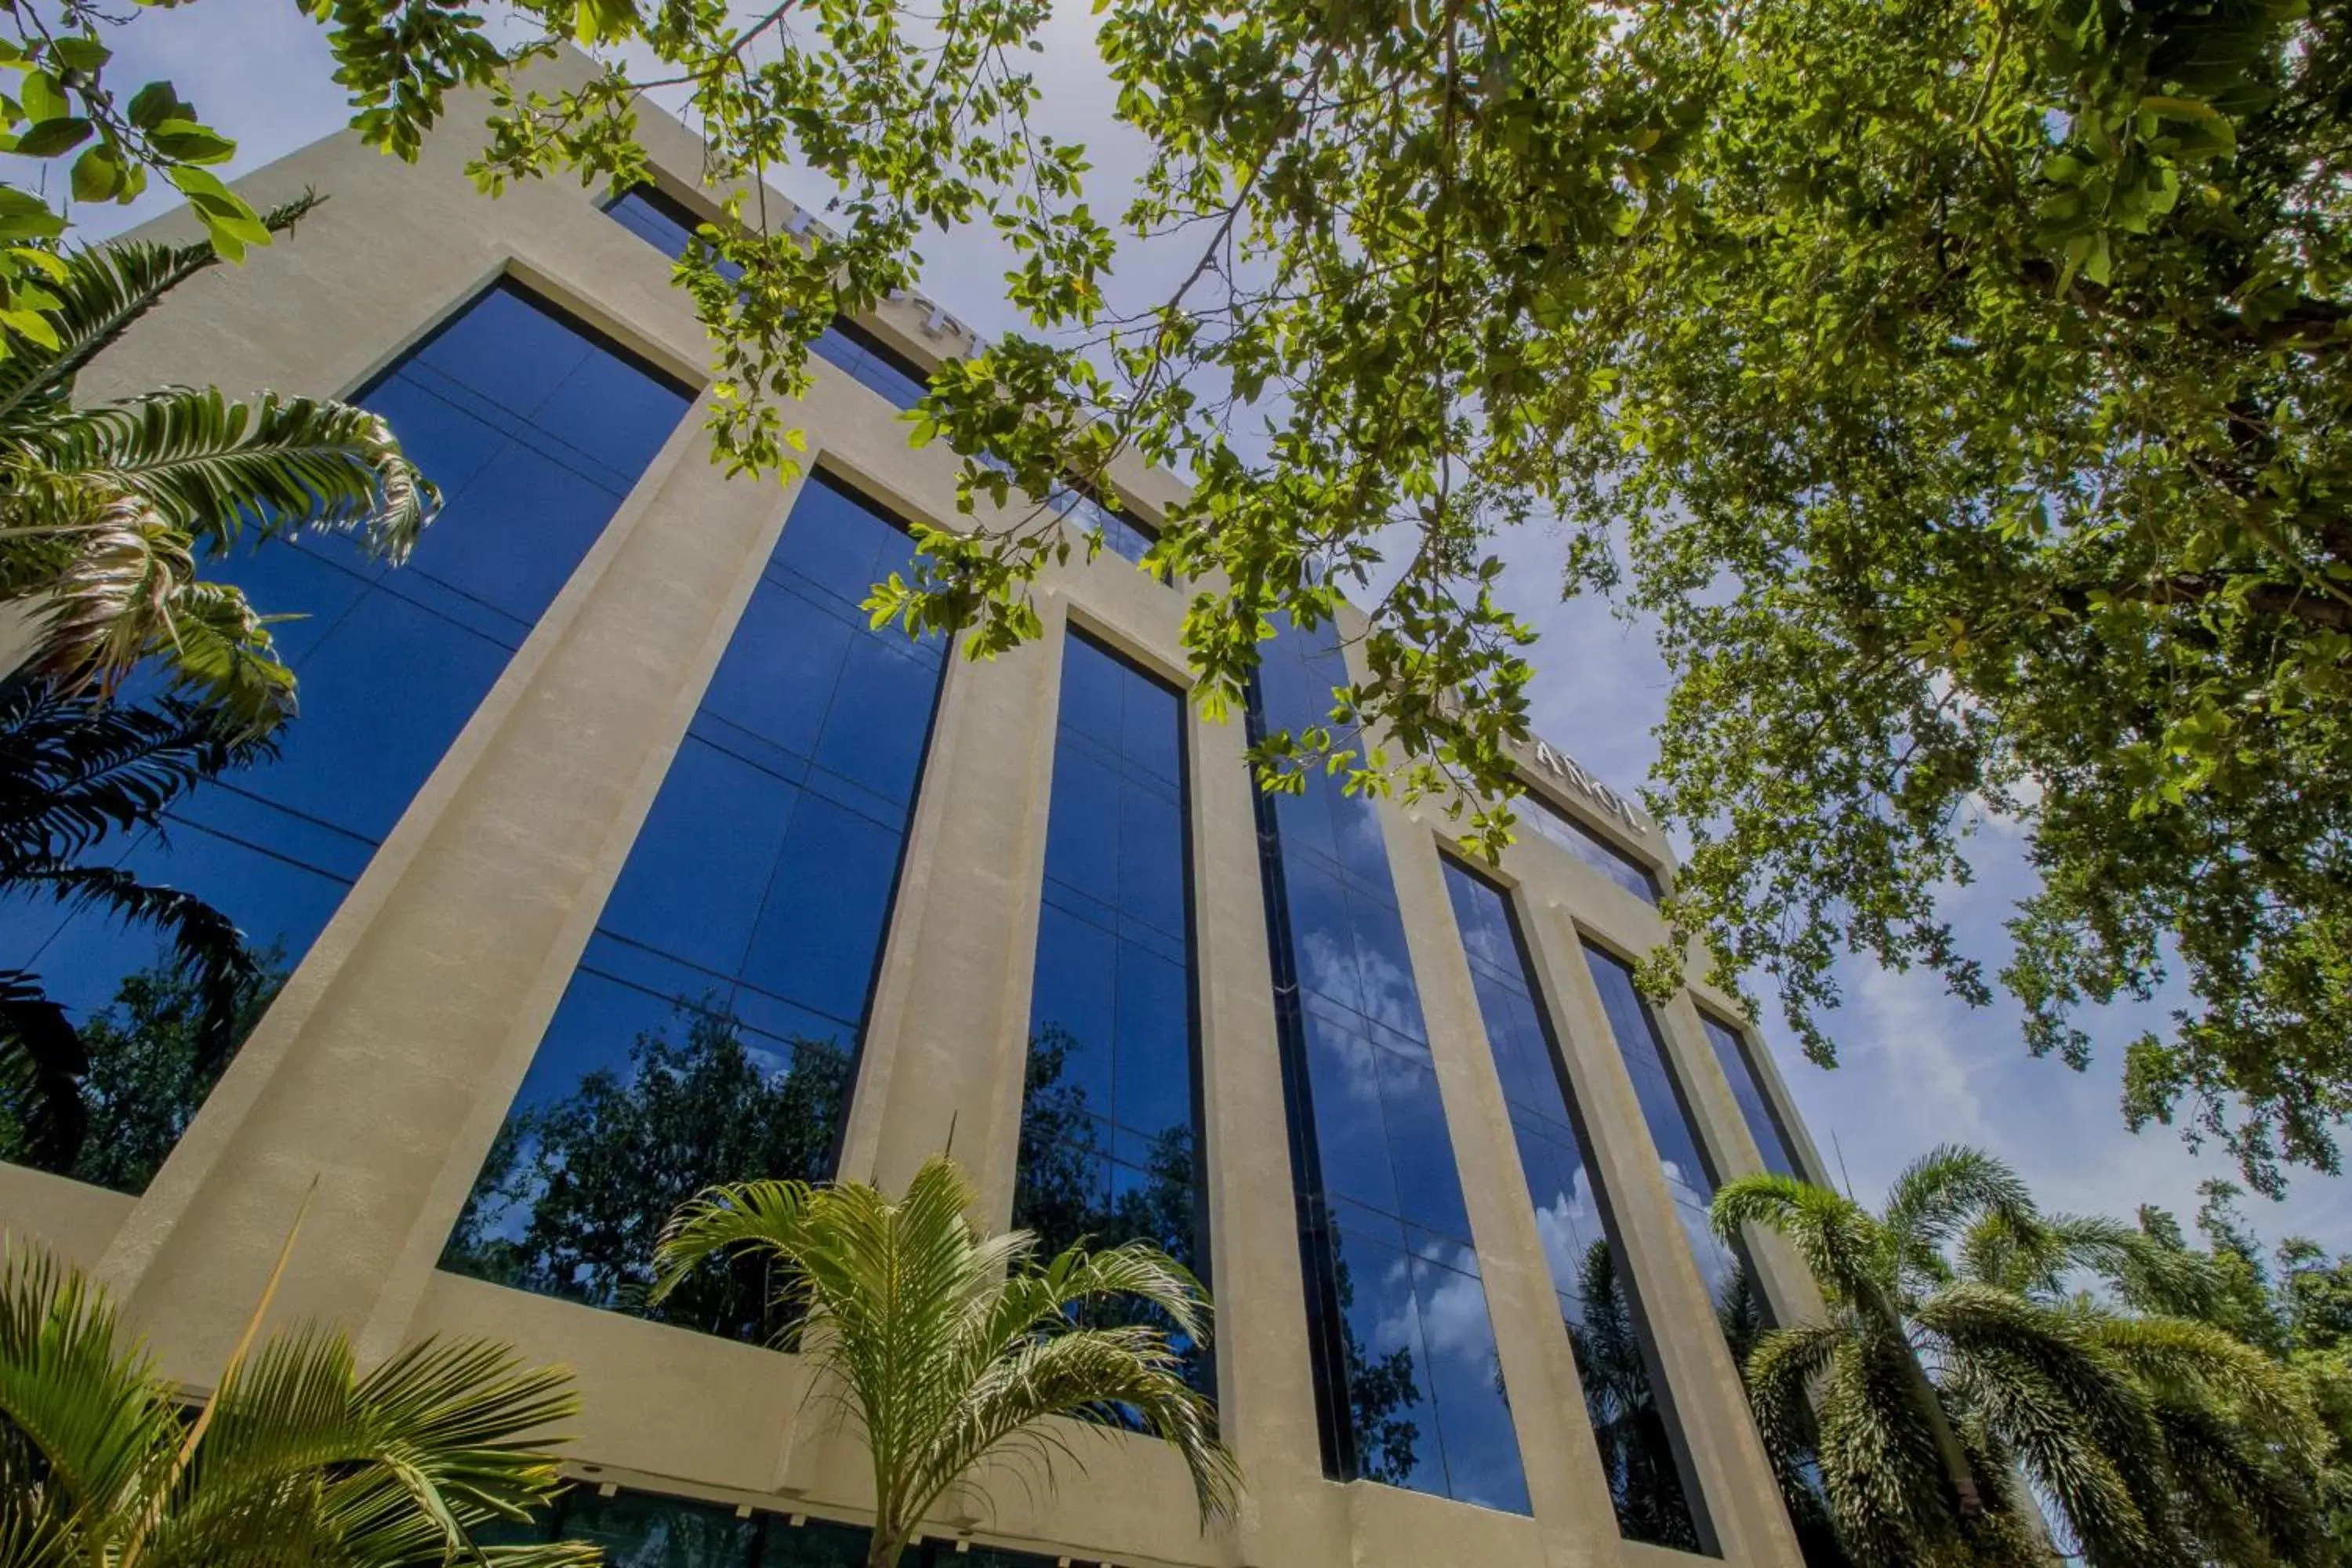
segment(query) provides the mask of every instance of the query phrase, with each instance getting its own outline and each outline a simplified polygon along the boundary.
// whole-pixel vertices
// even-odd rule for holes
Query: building
[[[1769,1239],[1736,1258],[1707,1237],[1702,1211],[1717,1177],[1818,1164],[1767,1056],[1719,997],[1643,1005],[1625,961],[1654,945],[1666,847],[1651,824],[1547,744],[1528,756],[1531,833],[1492,871],[1455,856],[1441,816],[1320,792],[1276,803],[1252,789],[1244,723],[1208,724],[1182,700],[1181,595],[1129,568],[1176,483],[1121,469],[1115,500],[1068,498],[1112,546],[1046,578],[1040,644],[990,663],[866,628],[856,599],[910,549],[898,518],[953,516],[953,456],[907,447],[897,415],[960,329],[920,299],[829,333],[804,411],[810,471],[786,487],[723,479],[699,431],[705,344],[667,260],[698,207],[692,139],[649,114],[657,190],[588,193],[549,182],[480,199],[452,136],[411,168],[331,138],[251,177],[257,204],[314,186],[333,198],[289,242],[193,283],[87,376],[90,395],[183,380],[359,397],[389,416],[450,501],[410,566],[386,574],[327,541],[264,551],[233,568],[264,606],[305,612],[280,637],[302,677],[305,713],[276,763],[212,788],[131,863],[215,899],[278,956],[286,976],[184,1134],[134,1104],[66,1174],[0,1165],[0,1216],[99,1273],[176,1377],[208,1386],[315,1180],[280,1310],[349,1323],[367,1356],[425,1333],[485,1332],[577,1369],[583,1401],[563,1528],[596,1534],[633,1566],[853,1562],[864,1467],[789,1358],[763,1347],[757,1281],[719,1278],[650,1322],[628,1295],[667,1200],[709,1178],[832,1172],[895,1185],[942,1147],[973,1172],[990,1221],[1148,1233],[1192,1258],[1218,1296],[1222,1332],[1197,1366],[1245,1471],[1242,1515],[1202,1533],[1173,1457],[1129,1434],[1080,1435],[1086,1470],[940,1521],[923,1559],[1269,1568],[1670,1563],[1677,1548],[1759,1568],[1800,1560],[1715,1313],[1742,1281],[1782,1316],[1819,1307]],[[115,929],[16,907],[0,912],[5,952],[91,1011],[152,956]],[[1302,722],[1345,666],[1333,639],[1292,632],[1272,645],[1251,723]]]

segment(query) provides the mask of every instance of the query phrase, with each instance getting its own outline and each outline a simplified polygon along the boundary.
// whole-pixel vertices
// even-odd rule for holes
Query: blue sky
[[[1892,974],[1858,962],[1843,973],[1850,1001],[1835,1022],[1844,1065],[1825,1072],[1797,1058],[1768,1020],[1768,1033],[1818,1142],[1867,1202],[1906,1161],[1939,1141],[1970,1142],[2006,1159],[2026,1174],[2049,1207],[2128,1214],[2145,1200],[2192,1213],[2199,1181],[2233,1169],[2218,1153],[2190,1154],[2168,1129],[2126,1133],[2117,1110],[2121,1047],[2162,1009],[2117,1009],[2093,1022],[2099,1054],[2085,1074],[2025,1056],[2014,1008],[1969,1009],[1946,995],[1933,976]],[[152,76],[167,76],[210,123],[241,142],[233,175],[339,129],[346,114],[321,36],[288,0],[206,0],[172,9],[141,9],[119,37],[113,79],[126,89]],[[1536,730],[1622,789],[1639,784],[1656,752],[1651,731],[1663,711],[1666,680],[1652,633],[1594,603],[1559,601],[1559,542],[1533,531],[1503,542],[1508,601],[1541,631],[1533,700]],[[1113,211],[1140,154],[1108,120],[1111,93],[1093,50],[1087,0],[1060,0],[1038,66],[1048,129],[1086,141],[1097,156],[1088,191],[1099,211]],[[1979,837],[1979,879],[1954,894],[1949,909],[1969,948],[1996,968],[2005,951],[2002,917],[2030,880],[2014,832],[1993,824]],[[925,290],[983,331],[1012,324],[997,301],[1003,255],[986,238],[933,242]],[[2352,1248],[2352,1182],[2300,1175],[2283,1204],[2248,1198],[2249,1215],[2267,1237],[2306,1233],[2336,1249]],[[1123,254],[1114,300],[1150,300],[1180,264],[1171,252]],[[157,189],[131,208],[87,212],[84,233],[103,234],[169,208],[171,192]],[[824,192],[798,189],[784,176],[787,192],[814,203]]]

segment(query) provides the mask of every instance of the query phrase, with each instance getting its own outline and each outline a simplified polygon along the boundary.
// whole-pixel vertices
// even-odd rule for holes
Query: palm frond
[[[875,1480],[877,1559],[906,1541],[927,1510],[987,1458],[1044,1466],[1072,1457],[1069,1434],[1049,1423],[1056,1415],[1094,1416],[1155,1434],[1180,1452],[1192,1476],[1203,1518],[1231,1509],[1238,1479],[1231,1456],[1215,1437],[1213,1408],[1184,1381],[1184,1362],[1159,1325],[1084,1326],[1080,1308],[1114,1298],[1148,1304],[1189,1339],[1206,1340],[1211,1310],[1196,1279],[1173,1259],[1140,1243],[1094,1252],[1073,1247],[1041,1266],[1027,1232],[981,1237],[971,1225],[971,1187],[950,1161],[929,1160],[897,1203],[863,1183],[756,1182],[709,1189],[673,1215],[657,1247],[654,1300],[667,1296],[695,1267],[744,1248],[770,1254],[782,1267],[783,1298],[795,1318],[789,1342],[822,1366],[866,1443]]]
[[[49,997],[37,977],[26,970],[0,970],[0,1100],[26,1132],[26,1152],[40,1168],[55,1171],[70,1169],[87,1139],[89,1112],[79,1086],[90,1065],[88,1051],[62,1005]]]
[[[185,966],[204,1002],[197,1027],[197,1070],[207,1074],[216,1069],[235,1048],[237,1013],[262,981],[262,969],[231,919],[199,898],[181,890],[148,885],[121,868],[79,866],[54,860],[25,860],[9,867],[9,880],[23,892],[46,892],[71,907],[103,907],[127,921],[156,927],[172,944],[176,961]]]
[[[36,636],[26,659],[27,670],[69,693],[110,695],[150,657],[161,659],[173,689],[195,692],[249,733],[264,733],[293,710],[293,676],[277,658],[266,624],[235,586],[199,580],[188,542],[139,497],[89,483],[38,475],[8,500],[15,524],[0,532],[0,600],[30,600]]]
[[[1728,1245],[1738,1246],[1744,1228],[1751,1224],[1777,1233],[1789,1240],[1822,1289],[1835,1299],[1851,1301],[1870,1300],[1889,1282],[1878,1278],[1884,1247],[1880,1228],[1869,1214],[1843,1194],[1780,1174],[1750,1174],[1729,1181],[1717,1190],[1710,1209],[1710,1226]]]
[[[2009,1208],[1996,1208],[1982,1215],[1964,1232],[1958,1249],[1961,1279],[2031,1295],[2053,1296],[2061,1290],[2067,1276],[2080,1269],[2111,1279],[2152,1243],[2134,1227],[2108,1217],[2063,1214],[2046,1215]]]
[[[1768,1330],[1761,1333],[1742,1369],[1759,1434],[1767,1447],[1777,1454],[1793,1454],[1812,1443],[1811,1389],[1827,1373],[1850,1331],[1844,1323],[1802,1323],[1783,1329]]]
[[[480,1342],[428,1342],[403,1351],[364,1379],[358,1378],[349,1345],[338,1333],[312,1331],[275,1341],[237,1369],[220,1392],[218,1413],[155,1533],[146,1559],[154,1568],[226,1561],[280,1561],[295,1543],[309,1560],[357,1564],[459,1561],[470,1552],[469,1531],[490,1520],[523,1518],[551,1502],[560,1481],[544,1427],[576,1412],[563,1371],[527,1368],[506,1348]]]
[[[1906,1167],[1892,1184],[1880,1218],[1904,1269],[1938,1280],[1949,1275],[1940,1249],[1977,1216],[1997,1213],[2021,1222],[2034,1217],[2035,1208],[2029,1188],[2010,1166],[1980,1151],[1956,1144],[1940,1145]]]
[[[47,1252],[11,1239],[0,1258],[0,1482],[17,1506],[12,1533],[73,1537],[83,1551],[115,1538],[110,1526],[171,1449],[180,1427],[139,1345],[124,1351],[114,1310],[77,1271],[59,1266]],[[79,1560],[103,1562],[102,1549]]]
[[[21,336],[0,367],[0,428],[17,419],[27,407],[64,399],[76,374],[173,289],[219,261],[218,252],[206,241],[176,247],[139,241],[117,241],[62,255],[63,276],[46,278],[42,286],[58,302],[42,310],[60,342],[55,350]],[[325,199],[309,193],[264,215],[261,221],[273,233],[287,230]]]
[[[394,563],[404,559],[438,504],[438,493],[407,460],[383,418],[354,405],[269,394],[249,402],[233,400],[215,388],[166,388],[92,410],[57,409],[8,432],[24,486],[36,473],[83,479],[105,489],[138,498],[159,521],[206,550],[227,551],[248,527],[261,537],[310,528],[361,532],[372,552]]]
[[[0,681],[0,876],[13,859],[63,860],[91,851],[111,834],[155,825],[173,804],[207,778],[271,754],[266,740],[236,730],[210,710],[168,696],[144,707],[110,702],[92,693],[68,691],[47,680],[21,673]]]
[[[2100,1351],[2165,1399],[2217,1406],[2307,1463],[2323,1452],[2326,1438],[2305,1384],[2293,1371],[2224,1331],[2193,1321],[2158,1316],[2122,1317],[2102,1314],[2085,1321],[2083,1332]]]

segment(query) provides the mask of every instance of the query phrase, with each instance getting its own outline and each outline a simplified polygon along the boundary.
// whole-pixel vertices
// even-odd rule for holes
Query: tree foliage
[[[1347,591],[1366,605],[1365,682],[1335,693],[1333,727],[1260,748],[1276,775],[1324,762],[1361,789],[1465,787],[1475,840],[1500,842],[1527,716],[1527,630],[1494,601],[1501,529],[1555,522],[1570,594],[1607,594],[1658,619],[1675,679],[1653,802],[1696,846],[1668,908],[1679,932],[1705,934],[1730,982],[1770,981],[1811,1055],[1829,1062],[1841,955],[1932,968],[1971,1002],[1993,983],[1945,919],[1944,889],[1969,876],[1966,835],[1988,812],[2015,819],[2041,882],[2015,912],[2016,954],[1998,977],[2027,1009],[2031,1048],[2084,1061],[2083,1008],[2181,976],[2193,999],[2168,1030],[2131,1043],[2125,1113],[2222,1138],[2265,1188],[2287,1162],[2334,1167],[2333,1123],[2352,1105],[2351,534],[2342,507],[2348,294],[2342,163],[2351,37],[2343,7],[2288,0],[1786,1],[1769,5],[1108,0],[1097,37],[1123,121],[1152,153],[1133,201],[1113,224],[1081,200],[1082,154],[1029,132],[1037,0],[956,0],[929,26],[898,5],[825,0],[752,15],[683,0],[527,0],[540,34],[501,52],[466,12],[427,0],[319,0],[367,134],[409,156],[456,83],[488,84],[499,103],[476,173],[486,187],[549,172],[638,178],[637,91],[666,86],[709,137],[715,182],[795,165],[839,190],[828,225],[797,226],[741,199],[680,267],[716,344],[718,445],[740,467],[779,467],[811,336],[916,278],[924,224],[989,224],[1019,247],[1009,289],[1032,325],[940,368],[913,430],[962,451],[969,520],[923,535],[928,564],[872,601],[913,626],[970,628],[976,655],[1035,636],[1031,584],[1072,544],[1041,499],[1130,447],[1194,481],[1145,565],[1195,584],[1183,637],[1212,709],[1241,692],[1275,610],[1311,626]],[[1118,242],[1142,237],[1193,258],[1165,297],[1113,310],[1105,285]],[[516,72],[565,37],[600,51],[593,80],[543,91]]]
[[[0,681],[0,890],[154,928],[168,942],[169,967],[125,984],[132,1036],[106,1017],[78,1026],[27,966],[0,967],[0,1152],[57,1173],[143,1186],[156,1132],[175,1135],[251,1026],[274,986],[230,920],[201,900],[175,889],[147,884],[116,862],[127,840],[158,830],[172,805],[203,783],[271,754],[268,740],[194,702],[166,695],[144,706],[116,705],[89,691],[67,691],[42,676],[20,673]]]
[[[626,1072],[601,1069],[585,1074],[568,1095],[512,1113],[502,1128],[444,1253],[444,1266],[506,1285],[585,1300],[712,1332],[764,1343],[786,1327],[774,1311],[776,1289],[764,1259],[750,1257],[698,1271],[652,1302],[655,1246],[669,1215],[707,1186],[749,1177],[815,1182],[830,1173],[849,1088],[850,1053],[828,1040],[794,1041],[790,1064],[780,1068],[751,1054],[736,1019],[681,1001],[667,1029],[640,1035],[630,1047]]]
[[[1785,1236],[1821,1286],[1828,1310],[1821,1321],[1762,1331],[1744,1363],[1765,1442],[1782,1453],[1814,1449],[1841,1543],[1857,1563],[2023,1564],[2045,1560],[2022,1512],[2032,1506],[2008,1479],[2021,1474],[2042,1504],[2063,1549],[2089,1564],[2326,1563],[2341,1560],[2326,1515],[2335,1450],[2308,1380],[2259,1346],[2178,1308],[2196,1295],[2201,1269],[2172,1238],[2095,1217],[2042,1214],[2011,1171],[1978,1152],[1947,1147],[1907,1167],[1875,1215],[1843,1195],[1783,1176],[1743,1176],[1717,1193],[1714,1224],[1727,1241],[1757,1224]],[[2085,1273],[2114,1281],[2119,1300],[2082,1294],[2070,1282]]]

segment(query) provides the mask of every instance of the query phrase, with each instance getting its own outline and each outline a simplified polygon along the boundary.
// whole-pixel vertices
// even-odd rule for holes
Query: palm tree
[[[1843,1544],[1859,1563],[2044,1563],[2015,1475],[2042,1500],[2063,1543],[2093,1566],[2305,1562],[2317,1524],[2306,1482],[2320,1437],[2295,1384],[2257,1351],[2205,1324],[2119,1312],[2063,1287],[2071,1271],[2116,1268],[2132,1248],[2124,1227],[2073,1216],[2041,1216],[2015,1173],[1981,1152],[1946,1146],[1906,1168],[1874,1216],[1843,1195],[1782,1176],[1743,1176],[1717,1192],[1713,1224],[1728,1241],[1752,1223],[1786,1236],[1819,1281],[1828,1310],[1823,1321],[1763,1331],[1746,1363],[1752,1401],[1768,1446],[1786,1453],[1804,1443],[1817,1412],[1818,1459]]]
[[[169,291],[217,261],[213,246],[123,242],[60,254],[18,249],[41,266],[40,334],[22,333],[0,365],[0,605],[14,605],[29,622],[28,668],[67,689],[111,690],[144,661],[156,661],[172,684],[258,731],[291,712],[294,678],[276,657],[265,620],[235,587],[200,577],[198,557],[227,551],[247,534],[265,539],[309,528],[358,532],[381,558],[402,560],[439,501],[377,415],[339,402],[271,394],[239,402],[213,388],[168,387],[90,408],[71,400],[75,375]],[[318,204],[310,195],[267,216],[269,228],[284,231]]]
[[[174,960],[205,998],[198,1068],[208,1078],[235,1047],[235,1025],[261,980],[229,919],[185,892],[146,885],[97,854],[114,835],[154,828],[173,803],[201,780],[262,756],[261,741],[293,710],[294,676],[276,657],[266,620],[236,587],[200,577],[199,557],[306,528],[358,531],[381,559],[402,560],[439,501],[377,415],[337,402],[269,395],[238,403],[215,389],[168,388],[89,408],[72,402],[75,376],[172,289],[217,262],[214,247],[123,242],[61,254],[18,248],[43,273],[35,323],[11,321],[18,336],[0,365],[0,620],[18,647],[0,700],[0,889],[99,908],[167,933]],[[34,973],[0,969],[0,1128],[16,1154],[53,1171],[70,1171],[85,1134],[79,1081],[88,1059],[79,1032]],[[148,707],[112,705],[124,680],[144,666],[165,694]],[[272,231],[286,230],[318,204],[310,195],[268,215]]]
[[[1030,1232],[981,1237],[968,1217],[973,1192],[950,1160],[929,1160],[897,1204],[866,1184],[761,1181],[712,1187],[674,1215],[657,1247],[656,1302],[706,1260],[748,1250],[774,1263],[787,1348],[812,1357],[842,1409],[856,1420],[871,1454],[876,1500],[869,1568],[894,1568],[928,1512],[988,1458],[1051,1466],[1055,1458],[1075,1458],[1068,1430],[1048,1424],[1053,1415],[1091,1416],[1106,1437],[1124,1428],[1150,1432],[1178,1450],[1190,1470],[1203,1521],[1231,1510],[1238,1483],[1233,1458],[1214,1435],[1213,1406],[1186,1383],[1184,1362],[1161,1329],[1143,1323],[1089,1324],[1089,1309],[1120,1300],[1147,1302],[1190,1342],[1207,1343],[1210,1304],[1194,1277],[1160,1251],[1139,1242],[1093,1253],[1075,1245],[1041,1267]]]
[[[174,963],[202,1001],[195,1030],[197,1076],[208,1082],[226,1061],[265,977],[230,919],[188,893],[145,884],[111,860],[121,837],[154,829],[173,805],[202,782],[269,754],[268,739],[186,699],[164,696],[144,706],[117,705],[95,690],[66,691],[49,679],[21,673],[0,681],[0,892],[104,909],[122,920],[156,928],[166,936]],[[34,973],[23,966],[0,966],[0,1154],[64,1174],[74,1172],[86,1139],[88,1119],[81,1086],[89,1060],[81,1032]]]
[[[37,1250],[13,1244],[0,1263],[0,1561],[15,1568],[425,1568],[481,1561],[506,1568],[588,1568],[599,1555],[579,1543],[476,1547],[469,1532],[495,1521],[522,1519],[551,1502],[560,1480],[538,1430],[574,1412],[565,1372],[523,1367],[508,1349],[484,1342],[423,1342],[362,1376],[341,1335],[313,1330],[274,1338],[248,1356],[251,1329],[210,1402],[194,1420],[135,1342],[126,1347],[113,1308],[83,1278]]]

